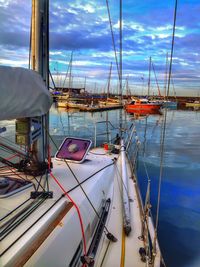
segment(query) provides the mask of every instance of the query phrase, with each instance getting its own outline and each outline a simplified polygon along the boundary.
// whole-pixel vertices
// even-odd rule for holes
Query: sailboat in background
[[[184,106],[191,108],[193,108],[195,110],[199,110],[200,108],[200,93],[198,93],[197,98],[198,96],[197,100],[196,100],[192,102],[186,102],[186,105]]]
[[[192,107],[197,109],[200,108],[200,101],[197,100],[193,102],[188,102],[186,103],[186,107]]]
[[[150,102],[153,103],[158,103],[162,104],[162,108],[166,108],[175,109],[177,108],[177,101],[173,101],[168,99],[167,92],[168,71],[168,55],[167,53],[166,60],[166,67],[165,76],[164,93],[164,97],[161,93],[160,87],[158,81],[154,64],[152,59],[150,56],[150,62],[149,73],[151,73],[151,68],[153,71],[154,75],[156,83],[156,84],[158,91],[158,98],[155,99],[154,97],[151,98],[149,97]],[[149,95],[151,80],[151,74],[149,74],[148,91],[148,97]],[[176,97],[174,86],[174,83],[172,77],[171,78],[172,83],[175,99]]]
[[[150,89],[151,83],[151,74],[152,60],[150,56],[149,65],[149,72],[148,87],[148,91],[147,98],[145,98],[131,97],[131,101],[126,103],[125,106],[125,110],[129,113],[146,113],[144,114],[153,113],[159,113],[162,106],[162,102],[158,101],[153,101],[149,100]],[[160,94],[160,91],[159,92]]]
[[[107,87],[107,96],[105,100],[103,101],[104,100],[99,100],[98,102],[100,107],[111,106],[111,107],[115,106],[117,107],[121,107],[120,101],[119,98],[115,97],[116,98],[110,97],[110,85],[111,81],[112,69],[112,61],[111,63],[109,73]]]
[[[26,91],[27,97],[24,101],[28,102],[26,106],[22,105],[22,99],[10,98],[11,111],[6,108],[0,120],[18,118],[16,126],[16,141],[20,146],[5,144],[6,140],[1,138],[1,151],[5,152],[6,156],[1,153],[0,184],[0,237],[1,241],[0,254],[0,266],[4,267],[19,266],[47,266],[51,267],[60,266],[116,266],[139,267],[149,266],[160,267],[163,262],[151,216],[149,198],[143,208],[136,177],[127,156],[127,150],[130,145],[135,132],[133,126],[127,136],[128,142],[124,142],[125,134],[120,131],[116,144],[108,144],[106,150],[102,147],[91,149],[91,140],[66,137],[58,149],[55,157],[51,158],[49,143],[50,136],[48,132],[48,113],[51,103],[50,95],[47,90],[48,86],[48,38],[49,4],[47,0],[32,0],[32,67],[35,71],[18,68],[1,68],[6,75],[2,76],[1,85],[7,85],[2,87],[10,92],[17,93],[20,87],[21,96]],[[120,81],[122,81],[122,54],[120,55]],[[33,96],[33,88],[38,92],[30,102],[26,100]],[[18,83],[13,82],[9,77],[15,77]],[[18,108],[13,109],[14,103]],[[9,76],[12,71],[14,76]],[[120,19],[122,22],[122,12]]]
[[[168,74],[169,70],[168,72],[168,52],[166,55],[166,63],[165,78],[164,92],[163,107],[166,108],[176,109],[178,104],[177,101],[173,101],[166,98],[168,98],[167,93],[167,88]],[[171,78],[173,89],[175,99],[176,99],[176,95],[174,87],[174,82],[172,76]]]

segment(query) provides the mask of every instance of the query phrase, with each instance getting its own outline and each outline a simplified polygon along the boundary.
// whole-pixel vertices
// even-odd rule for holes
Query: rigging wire
[[[175,35],[176,23],[177,10],[178,0],[176,0],[175,3],[174,19],[173,28],[172,38],[171,49],[170,59],[169,72],[168,80],[167,95],[167,100],[169,96],[170,83],[171,81],[172,71],[172,62],[173,58],[174,44]]]
[[[17,152],[15,151],[19,151],[19,154],[21,149],[21,153],[26,153],[26,151],[24,148],[23,150],[21,146],[19,149],[19,145],[18,147],[15,142],[12,141],[6,137],[0,136],[0,142],[1,150],[3,145],[4,149],[6,146],[10,152],[10,150]]]
[[[55,90],[56,88],[56,86],[51,72],[49,68],[49,74],[54,87],[53,89]]]
[[[167,110],[165,107],[165,111],[163,125],[163,129],[161,138],[161,142],[160,161],[160,170],[158,188],[157,204],[156,215],[156,221],[154,230],[155,232],[154,242],[153,247],[155,253],[156,251],[156,244],[158,225],[159,216],[160,204],[161,186],[163,171],[163,166],[164,152],[165,136],[166,132],[167,114]],[[172,38],[171,53],[169,70],[168,83],[167,97],[169,96],[169,92],[170,82],[172,67],[172,62],[174,46],[175,32],[176,24],[176,20],[177,8],[178,0],[175,0],[174,18],[173,29]]]
[[[110,27],[111,34],[113,47],[114,51],[115,58],[116,64],[117,69],[118,77],[120,77],[119,65],[118,61],[117,52],[116,48],[114,35],[113,30],[112,22],[111,18],[109,5],[108,0],[106,0],[106,3],[108,15]]]
[[[65,83],[70,70],[73,58],[73,52],[72,50],[70,60],[68,65],[67,70],[63,83],[63,89],[65,84]],[[70,88],[69,87],[69,89],[70,89]]]
[[[152,60],[152,67],[153,69],[156,82],[156,83],[158,90],[159,97],[161,97],[160,88],[158,82],[157,76],[155,70],[155,68]]]
[[[97,215],[98,219],[100,219],[100,216],[98,212],[92,203],[92,202],[87,194],[83,188],[82,184],[80,183],[78,178],[75,174],[70,166],[66,160],[64,160],[65,163],[68,168],[76,181],[78,185],[82,191],[89,203],[96,215]],[[56,144],[55,142],[49,133],[47,129],[46,130],[48,135],[52,142],[58,151],[58,149],[59,149]],[[113,236],[113,240],[116,240],[114,236],[111,234],[106,226],[104,226],[105,231],[106,229],[107,234],[110,234],[108,235]],[[104,169],[103,167],[102,169],[101,169],[94,174],[94,175]],[[111,165],[115,164],[114,160]]]

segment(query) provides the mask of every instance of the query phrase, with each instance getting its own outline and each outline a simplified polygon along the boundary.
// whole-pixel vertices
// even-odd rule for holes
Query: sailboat
[[[160,110],[162,106],[162,103],[158,101],[151,101],[147,98],[131,97],[131,101],[127,102],[125,105],[125,110],[129,113],[146,113],[147,115],[148,111],[150,113],[159,113]],[[149,70],[148,89],[148,97],[150,92],[151,74],[152,60],[150,56],[149,65]]]
[[[107,96],[105,100],[99,100],[98,102],[100,107],[106,107],[104,106],[111,107],[119,107],[119,108],[123,106],[120,103],[120,102],[119,98],[115,97],[110,98],[110,84],[111,80],[112,68],[112,61],[111,63],[109,73],[108,79],[107,92]]]
[[[47,266],[51,267],[60,266],[133,266],[162,266],[163,262],[157,238],[150,212],[150,204],[149,199],[143,207],[136,177],[127,156],[127,149],[131,141],[125,142],[122,133],[117,138],[115,144],[108,144],[107,148],[99,147],[91,149],[91,141],[85,139],[66,137],[52,159],[48,142],[51,137],[48,133],[48,111],[51,105],[51,99],[47,89],[48,84],[48,0],[32,0],[32,36],[32,56],[32,70],[20,68],[1,67],[1,92],[6,93],[10,103],[7,108],[1,104],[0,120],[16,119],[16,142],[22,147],[12,146],[1,141],[1,151],[6,151],[6,158],[1,152],[0,186],[0,237],[1,241],[0,252],[0,266],[4,267],[31,266]],[[134,130],[130,134],[131,139],[134,134]],[[20,97],[15,99],[16,92]]]
[[[163,107],[166,108],[176,109],[178,104],[177,101],[173,101],[168,99],[167,92],[167,88],[168,72],[168,52],[166,55],[166,63],[165,78],[164,92]],[[176,96],[174,87],[174,83],[172,77],[171,77],[173,88],[175,100],[176,100]]]
[[[196,100],[192,102],[193,101],[189,102],[186,102],[185,105],[187,107],[193,108],[194,110],[198,110],[200,107],[200,99],[199,92]]]

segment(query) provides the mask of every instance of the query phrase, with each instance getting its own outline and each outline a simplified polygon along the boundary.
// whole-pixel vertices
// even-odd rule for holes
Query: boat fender
[[[141,261],[143,262],[146,262],[146,252],[145,248],[141,247],[140,246],[139,253],[141,257]]]

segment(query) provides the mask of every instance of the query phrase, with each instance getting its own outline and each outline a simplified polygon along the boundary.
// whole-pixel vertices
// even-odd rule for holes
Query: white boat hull
[[[138,267],[146,266],[138,252],[140,247],[144,247],[144,242],[138,238],[141,234],[142,225],[141,210],[141,204],[139,199],[137,186],[134,181],[128,162],[126,158],[126,167],[128,179],[130,206],[131,227],[132,231],[128,237],[124,235],[123,226],[123,211],[121,199],[122,182],[121,177],[121,157],[116,161],[113,159],[118,155],[106,152],[102,148],[93,150],[89,153],[85,162],[81,164],[72,163],[68,163],[73,172],[78,179],[93,206],[91,206],[88,200],[80,187],[77,183],[65,162],[53,159],[53,174],[66,191],[72,190],[69,194],[79,208],[83,224],[84,232],[86,243],[86,250],[88,251],[98,223],[98,217],[93,208],[100,214],[104,203],[107,199],[111,200],[109,212],[106,224],[106,228],[102,234],[101,238],[94,261],[94,266],[117,266]],[[49,186],[53,189],[54,193],[53,199],[47,199],[20,224],[13,230],[11,234],[4,238],[1,249],[2,256],[1,257],[0,266],[12,267],[13,266],[47,266],[51,267],[60,266],[80,266],[80,256],[84,255],[83,242],[79,218],[75,207],[69,200],[67,196],[60,197],[64,193],[52,177],[49,180]],[[14,208],[14,205],[18,204],[28,197],[32,188],[12,196],[7,199],[1,199],[1,206],[8,211]],[[118,242],[112,242],[105,236],[106,229],[117,238]],[[160,255],[158,252],[157,257],[160,263]],[[123,265],[119,264],[123,261]]]

